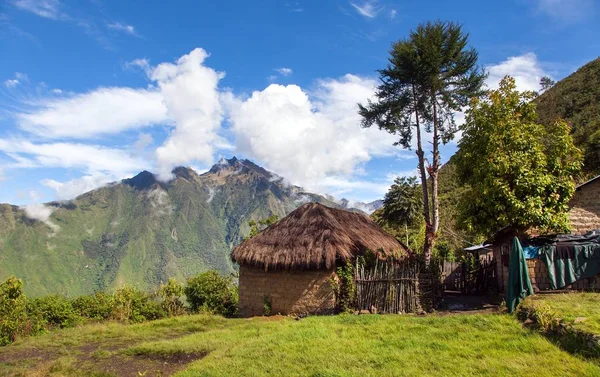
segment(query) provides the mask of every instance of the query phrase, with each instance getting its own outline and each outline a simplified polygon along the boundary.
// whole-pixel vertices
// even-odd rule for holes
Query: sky
[[[410,1],[406,0],[216,1],[0,0],[0,203],[26,205],[68,199],[95,188],[148,170],[169,181],[173,167],[184,165],[203,173],[221,158],[246,158],[311,191],[362,201],[381,199],[396,176],[416,175],[416,154],[393,145],[398,138],[375,128],[361,129],[357,106],[372,97],[377,81],[377,70],[386,67],[390,44],[405,37],[420,23],[430,20],[454,21],[462,24],[471,45],[479,51],[479,64],[488,71],[487,86],[494,87],[505,74],[514,75],[520,90],[539,90],[539,80],[543,75],[559,80],[598,56],[600,49],[600,4],[597,0]],[[456,151],[456,139],[441,148],[443,163]]]

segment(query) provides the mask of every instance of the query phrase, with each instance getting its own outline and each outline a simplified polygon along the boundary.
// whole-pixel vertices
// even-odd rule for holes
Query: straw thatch
[[[233,250],[232,259],[240,265],[249,265],[267,270],[320,269],[329,269],[336,266],[336,260],[344,263],[369,250],[375,252],[379,258],[402,258],[409,254],[408,249],[393,237],[381,229],[373,220],[362,214],[327,207],[317,203],[307,203],[254,237],[243,242]]]

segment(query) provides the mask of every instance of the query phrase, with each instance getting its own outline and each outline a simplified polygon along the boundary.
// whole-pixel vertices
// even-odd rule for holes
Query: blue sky
[[[439,19],[459,22],[470,35],[470,44],[480,52],[480,64],[489,71],[488,85],[492,87],[507,73],[516,77],[519,88],[537,90],[540,76],[547,75],[559,80],[599,55],[600,47],[599,4],[594,0],[428,1],[201,1],[131,1],[3,0],[0,9],[0,202],[27,204],[73,197],[95,187],[150,169],[166,180],[172,167],[185,164],[203,172],[221,157],[246,157],[313,191],[362,201],[381,198],[396,175],[414,174],[416,163],[413,152],[391,146],[395,138],[376,129],[361,130],[355,104],[372,96],[377,70],[385,66],[390,43],[406,36],[420,22]],[[455,141],[442,148],[444,161],[457,149]]]

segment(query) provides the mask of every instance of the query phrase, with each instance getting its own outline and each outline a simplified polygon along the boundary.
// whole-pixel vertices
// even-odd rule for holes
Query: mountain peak
[[[193,169],[189,167],[180,166],[178,167],[177,167],[172,170],[172,174],[177,178],[182,178],[188,180],[194,179],[192,178],[198,175],[197,174]]]
[[[121,182],[132,187],[137,190],[143,190],[148,189],[155,185],[155,184],[159,183],[154,174],[148,171],[144,170],[132,178],[124,179]]]

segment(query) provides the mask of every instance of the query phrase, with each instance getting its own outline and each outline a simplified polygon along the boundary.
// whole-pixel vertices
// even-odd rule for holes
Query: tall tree
[[[440,143],[445,143],[452,139],[457,130],[454,120],[453,114],[466,106],[471,97],[480,95],[485,75],[477,65],[478,54],[475,49],[468,47],[468,36],[458,24],[438,21],[419,25],[407,38],[394,43],[390,52],[389,63],[385,69],[379,70],[381,83],[377,88],[375,95],[377,99],[359,107],[363,127],[377,126],[382,129],[399,136],[399,140],[396,144],[406,148],[411,148],[413,139],[413,127],[416,132],[416,151],[423,195],[423,213],[426,226],[423,250],[426,262],[429,263],[439,227],[438,174],[441,163],[439,151]],[[426,160],[422,144],[422,125],[427,132],[433,132],[431,164]],[[431,192],[428,186],[428,177],[431,182]]]
[[[423,203],[419,185],[416,177],[397,177],[385,196],[381,216],[384,220],[390,223],[404,226],[407,246],[409,245],[408,236],[408,227],[414,225],[423,219]]]
[[[580,170],[582,163],[581,153],[576,147],[570,134],[570,128],[564,120],[554,121],[550,127],[545,127],[537,122],[536,104],[531,101],[536,97],[534,92],[517,92],[514,78],[506,76],[501,82],[498,90],[491,91],[480,100],[473,100],[467,113],[466,122],[462,128],[463,134],[456,157],[457,168],[461,180],[470,186],[461,206],[463,224],[487,235],[507,225],[521,231],[531,227],[536,227],[549,231],[565,231],[568,227],[567,213],[569,200],[574,192],[574,177]]]
[[[551,78],[547,76],[543,76],[540,80],[540,85],[541,91],[545,91],[555,85],[555,81],[551,79]]]

